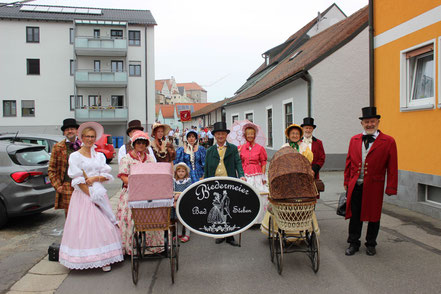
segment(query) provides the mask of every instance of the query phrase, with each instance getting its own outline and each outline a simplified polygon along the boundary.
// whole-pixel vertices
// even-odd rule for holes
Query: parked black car
[[[55,200],[55,191],[51,185],[48,175],[48,164],[50,157],[46,151],[44,146],[17,142],[4,141],[0,141],[0,228],[5,225],[9,217],[21,216],[40,212],[52,208]]]

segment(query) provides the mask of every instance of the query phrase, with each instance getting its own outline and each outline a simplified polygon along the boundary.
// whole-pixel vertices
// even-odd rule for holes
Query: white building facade
[[[150,11],[145,11],[30,5],[9,5],[0,7],[0,37],[3,41],[0,53],[0,132],[52,133],[59,134],[63,119],[71,117],[76,119],[79,123],[86,121],[97,121],[103,125],[106,133],[116,136],[124,136],[128,121],[138,119],[146,126],[155,122],[154,58],[154,27],[156,23]]]
[[[290,123],[302,124],[304,118],[310,116],[314,118],[317,126],[313,135],[323,141],[326,157],[324,169],[341,171],[344,167],[350,137],[362,131],[359,119],[361,108],[369,105],[369,93],[368,12],[366,7],[347,18],[333,3],[316,21],[312,21],[282,44],[269,50],[264,64],[254,73],[225,106],[227,126],[231,126],[234,121],[247,119],[259,125],[267,138],[266,150],[270,158],[286,141],[284,130]],[[275,56],[270,55],[276,50]]]

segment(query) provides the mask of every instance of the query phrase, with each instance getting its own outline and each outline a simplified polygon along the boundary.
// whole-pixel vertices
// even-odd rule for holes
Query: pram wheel
[[[283,262],[284,244],[284,239],[281,232],[278,232],[278,245],[277,242],[274,242],[275,250],[275,254],[278,271],[279,274],[281,275],[283,268]]]
[[[173,239],[172,232],[170,229],[167,231],[168,247],[167,245],[168,251],[168,256],[170,260],[171,275],[172,283],[174,283],[174,279],[176,267],[176,261],[177,253],[175,250],[175,242]],[[176,237],[175,240],[177,239]]]
[[[136,285],[138,280],[139,264],[141,257],[141,237],[139,232],[133,232],[132,235],[132,250],[131,259],[132,279],[133,283]]]
[[[173,235],[173,241],[172,241],[175,258],[176,272],[179,270],[179,249],[180,243],[179,245],[178,230],[178,225],[177,221],[175,221],[173,227],[172,225]]]
[[[309,256],[311,260],[312,266],[314,273],[317,273],[319,269],[320,260],[319,257],[319,245],[318,238],[315,232],[312,232],[310,236],[309,248],[310,252],[309,251]]]

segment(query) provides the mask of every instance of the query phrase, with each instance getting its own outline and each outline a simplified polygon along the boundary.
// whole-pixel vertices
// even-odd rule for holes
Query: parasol
[[[241,121],[237,121],[233,123],[233,124],[230,128],[230,133],[228,134],[227,141],[237,146],[239,146],[245,144],[246,142],[243,131],[243,126],[248,123],[252,123],[251,122],[247,120],[243,120]],[[264,147],[266,146],[266,138],[262,129],[256,124],[258,131],[255,140],[256,143]]]

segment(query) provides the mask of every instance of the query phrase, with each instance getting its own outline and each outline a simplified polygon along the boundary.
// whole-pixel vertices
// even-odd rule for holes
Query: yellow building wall
[[[375,49],[374,53],[375,67],[375,105],[381,117],[380,124],[380,130],[394,137],[397,143],[398,153],[398,169],[441,176],[441,110],[437,106],[440,101],[438,96],[440,84],[439,72],[440,68],[439,59],[439,51],[440,43],[438,39],[441,35],[441,21],[432,25],[393,41]],[[434,59],[436,71],[435,86],[436,108],[429,110],[419,110],[404,112],[400,112],[400,64],[401,60],[400,51],[410,48],[436,38],[435,44]],[[440,1],[411,1],[405,0],[406,5],[402,5],[392,14],[380,9],[389,9],[395,1],[375,1],[374,12],[376,19],[383,19],[379,26],[385,27],[415,17],[417,12],[422,13],[420,6],[424,6],[431,10],[434,6],[441,5]],[[386,20],[382,18],[391,18],[391,20]]]
[[[377,35],[382,33],[425,12],[434,8],[441,5],[441,0],[373,0],[374,6],[374,17],[375,29],[374,34]]]

